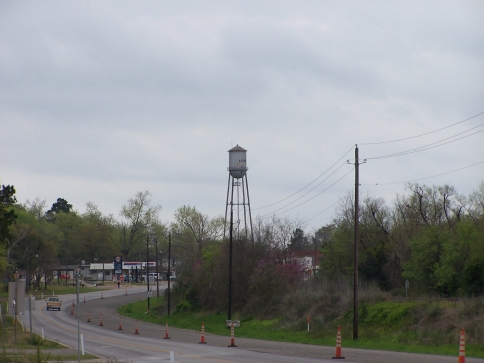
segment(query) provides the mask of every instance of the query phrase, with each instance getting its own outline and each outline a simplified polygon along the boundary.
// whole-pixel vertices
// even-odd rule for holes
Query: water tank
[[[246,166],[246,150],[241,147],[237,144],[236,146],[229,150],[229,165],[228,170],[233,178],[239,179],[246,175],[246,171],[249,169]]]

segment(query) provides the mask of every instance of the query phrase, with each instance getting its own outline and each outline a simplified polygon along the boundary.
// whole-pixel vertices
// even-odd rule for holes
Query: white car
[[[155,280],[153,281],[161,280],[160,275],[156,273],[151,273],[150,271],[149,275],[150,277],[150,281]],[[145,274],[141,276],[144,278],[142,279],[146,280],[146,274]]]

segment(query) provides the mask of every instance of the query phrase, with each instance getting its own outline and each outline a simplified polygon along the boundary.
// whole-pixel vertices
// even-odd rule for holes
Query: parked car
[[[50,296],[46,301],[46,310],[56,310],[60,311],[62,302],[59,297],[55,296]]]
[[[150,277],[150,281],[155,280],[153,281],[161,280],[160,275],[156,273],[151,273],[150,271],[149,275]],[[146,274],[145,274],[142,276],[145,281],[146,281]]]
[[[170,271],[170,279],[171,281],[175,281],[176,279],[176,275],[175,271]],[[163,280],[168,280],[168,273],[165,271],[163,274]]]

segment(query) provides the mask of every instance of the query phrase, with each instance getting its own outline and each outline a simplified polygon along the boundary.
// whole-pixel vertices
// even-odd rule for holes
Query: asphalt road
[[[46,338],[58,341],[74,348],[78,347],[78,334],[77,326],[79,313],[79,330],[83,337],[85,351],[107,358],[139,363],[150,362],[170,361],[170,354],[174,354],[174,362],[238,362],[242,363],[267,362],[335,362],[331,359],[335,354],[335,348],[322,346],[265,341],[261,340],[235,337],[234,343],[238,347],[228,347],[231,343],[230,338],[205,333],[206,344],[199,344],[202,335],[198,332],[168,327],[168,335],[171,339],[163,339],[166,335],[165,326],[142,322],[119,316],[116,312],[116,308],[130,302],[146,299],[146,287],[124,288],[80,295],[80,301],[71,315],[71,305],[76,296],[69,295],[63,296],[63,309],[59,312],[45,310],[45,301],[36,302],[36,309],[32,313],[32,330],[42,335],[42,329]],[[342,352],[346,362],[369,363],[456,363],[459,343],[456,344],[456,356],[452,357],[368,350],[344,348],[344,340]],[[29,327],[29,312],[20,318],[25,326]],[[466,358],[467,363],[484,362],[483,359]],[[89,316],[91,322],[87,322]],[[139,334],[135,334],[136,328]]]

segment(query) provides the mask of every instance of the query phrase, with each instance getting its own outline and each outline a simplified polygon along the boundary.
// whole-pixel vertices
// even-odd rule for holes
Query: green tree
[[[61,212],[68,213],[72,210],[72,205],[68,203],[65,199],[61,198],[58,198],[56,202],[56,203],[53,204],[51,208],[47,213],[52,213],[57,214]]]
[[[48,220],[54,222],[55,220],[55,216],[59,214],[60,213],[67,213],[71,212],[72,208],[72,205],[68,203],[65,199],[61,198],[58,198],[56,202],[52,205],[51,209],[46,212],[46,216]]]
[[[311,247],[309,239],[305,236],[304,231],[300,228],[295,228],[297,229],[293,231],[292,239],[291,237],[290,249],[293,251],[308,249]]]
[[[14,186],[6,185],[8,186],[2,185],[0,192],[0,245],[4,243],[5,239],[9,237],[9,230],[10,226],[14,224],[16,219],[15,211],[12,207],[17,201],[15,197],[15,190]]]
[[[80,261],[76,253],[77,247],[78,237],[82,231],[83,221],[80,215],[75,212],[64,213],[66,212],[60,212],[55,215],[55,229],[51,232],[55,232],[55,240],[52,242],[55,244],[58,255],[58,259],[64,263],[69,262]]]
[[[42,232],[42,222],[36,219],[36,217],[20,206],[16,206],[17,223],[12,228],[11,236],[8,240],[8,248],[7,253],[9,265],[9,277],[12,278],[15,271],[22,271],[28,278],[27,283],[29,286],[33,284],[39,288],[41,279],[47,270],[51,270],[55,260],[55,248],[52,242],[47,241]]]
[[[460,222],[456,227],[455,233],[449,234],[447,239],[443,240],[442,251],[439,262],[435,270],[435,275],[437,280],[436,287],[440,294],[453,296],[462,294],[473,296],[482,293],[484,286],[484,247],[482,242],[484,236],[478,230],[471,220]]]
[[[121,238],[120,229],[116,222],[112,216],[104,216],[96,205],[89,201],[86,205],[86,212],[81,217],[82,221],[76,234],[74,237],[73,252],[77,260],[94,261],[95,258],[106,262],[115,255],[119,255],[119,244],[116,242]]]
[[[435,291],[438,280],[436,274],[436,270],[440,262],[444,241],[449,238],[449,234],[447,230],[436,226],[430,226],[410,240],[409,244],[411,249],[411,259],[404,266],[403,277],[413,282],[418,290],[425,292],[430,292]]]
[[[339,279],[347,277],[352,274],[353,268],[354,233],[351,227],[336,223],[334,223],[331,235],[323,246],[322,251],[324,256],[321,265],[321,270],[324,276],[328,277],[330,279]]]

